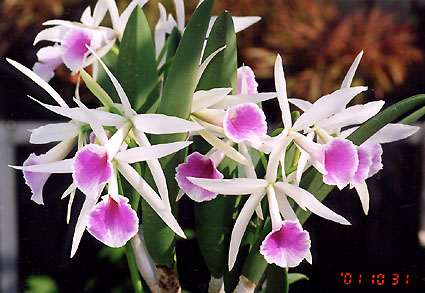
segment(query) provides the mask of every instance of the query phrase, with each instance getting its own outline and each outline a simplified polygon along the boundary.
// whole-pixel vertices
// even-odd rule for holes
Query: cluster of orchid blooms
[[[213,200],[218,194],[233,195],[248,195],[247,199],[236,220],[231,236],[228,264],[229,270],[234,266],[243,235],[254,213],[260,218],[264,217],[260,202],[266,197],[273,229],[264,240],[260,250],[267,262],[283,267],[295,267],[304,259],[311,262],[309,233],[303,229],[287,197],[291,198],[298,206],[326,219],[345,225],[350,224],[345,218],[330,210],[299,184],[305,171],[314,166],[323,176],[323,182],[341,189],[348,185],[357,191],[365,213],[369,207],[369,197],[366,180],[381,169],[382,144],[408,137],[417,131],[417,127],[390,123],[358,147],[346,139],[358,126],[379,112],[385,102],[375,101],[362,105],[348,106],[352,98],[368,89],[362,86],[350,87],[363,52],[357,56],[338,90],[311,103],[297,99],[288,99],[281,56],[277,56],[275,64],[275,81],[276,93],[259,93],[253,71],[247,66],[243,66],[237,71],[238,86],[236,95],[231,95],[232,88],[219,88],[194,92],[190,120],[158,114],[137,114],[133,109],[123,88],[101,59],[122,36],[131,11],[138,5],[143,6],[148,0],[134,0],[120,16],[114,0],[99,0],[92,14],[90,7],[85,10],[79,23],[60,20],[47,21],[45,25],[53,26],[40,32],[35,39],[35,44],[42,40],[53,41],[54,45],[41,48],[37,53],[38,61],[31,70],[14,61],[8,61],[48,92],[58,105],[46,104],[31,98],[47,109],[69,119],[69,122],[49,124],[32,130],[30,142],[34,144],[58,143],[42,155],[31,154],[21,167],[13,167],[22,170],[27,184],[32,189],[32,200],[43,205],[43,187],[51,173],[71,173],[73,181],[61,198],[69,197],[68,222],[74,196],[77,189],[84,193],[85,200],[79,215],[73,238],[71,256],[75,254],[85,230],[109,247],[121,247],[138,233],[139,221],[127,198],[120,194],[117,174],[122,175],[175,233],[185,239],[185,235],[171,211],[166,179],[158,159],[190,146],[191,140],[152,145],[146,134],[190,133],[189,139],[198,134],[213,146],[207,154],[201,154],[195,150],[176,169],[175,179],[181,189],[177,199],[185,194],[196,202]],[[79,100],[78,93],[74,99],[76,107],[70,107],[47,82],[54,76],[54,69],[62,63],[74,73],[89,65],[93,66],[94,79],[100,64],[109,76],[120,99],[119,104],[105,97],[103,108],[89,109]],[[164,46],[166,35],[175,26],[184,31],[184,7],[182,1],[175,1],[177,10],[177,22],[159,3],[160,17],[155,28],[155,41],[157,57]],[[266,116],[257,103],[277,97],[282,115],[283,130],[274,137],[268,135]],[[243,165],[245,177],[226,179],[217,169],[225,155]],[[250,153],[254,150],[269,155],[265,178],[258,178]],[[130,164],[145,161],[157,186],[150,186]],[[296,145],[298,155],[295,168],[285,170],[285,153],[290,144]],[[258,17],[234,18],[236,32],[258,21]],[[304,111],[295,122],[291,119],[290,103]],[[199,78],[205,68],[222,48],[212,54],[199,65]],[[112,29],[99,25],[108,12],[112,21]]]

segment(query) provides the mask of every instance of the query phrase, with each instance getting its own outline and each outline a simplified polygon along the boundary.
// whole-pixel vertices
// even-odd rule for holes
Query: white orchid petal
[[[154,38],[155,47],[156,53],[156,58],[158,58],[165,44],[166,34],[166,11],[164,6],[160,3],[158,3],[159,13],[160,11],[160,16],[157,23],[155,27]],[[162,59],[160,64],[158,65],[162,67],[163,61],[164,59]]]
[[[93,26],[99,26],[102,21],[104,18],[108,9],[108,8],[105,2],[103,1],[98,1],[95,6],[93,13]]]
[[[331,133],[337,132],[343,127],[362,123],[378,113],[384,105],[385,101],[375,101],[362,105],[357,105],[349,107],[337,113],[331,117],[317,124],[318,127],[325,129]]]
[[[6,58],[7,61],[16,68],[31,79],[32,80],[38,85],[44,89],[61,107],[68,108],[67,104],[65,102],[59,94],[45,81],[28,68],[13,60]]]
[[[237,33],[245,29],[261,20],[261,17],[257,16],[252,16],[236,17],[234,16],[232,17],[235,29],[235,33]]]
[[[238,195],[249,194],[262,191],[267,186],[268,182],[263,179],[242,178],[226,179],[209,179],[203,178],[187,177],[188,180],[197,185],[203,188],[216,193],[228,195]]]
[[[46,40],[47,41],[51,41],[56,43],[60,43],[62,37],[67,29],[61,26],[53,26],[55,27],[48,28],[43,30],[38,33],[34,40],[33,45],[36,45],[38,42]]]
[[[349,69],[341,85],[341,88],[349,88],[351,85],[353,78],[361,59],[363,55],[363,51],[361,51],[357,56],[352,64]]]
[[[228,107],[239,104],[249,102],[257,104],[264,101],[269,100],[276,97],[278,93],[269,92],[271,93],[261,93],[234,95],[229,95],[225,97],[219,102],[211,106],[211,108],[216,109],[225,109]]]
[[[297,107],[304,112],[306,112],[313,104],[310,102],[305,100],[293,98],[288,99],[289,102]]]
[[[353,184],[353,185],[357,192],[361,202],[363,210],[366,216],[368,214],[369,206],[370,199],[367,185],[365,181],[364,180],[361,182],[357,183]]]
[[[221,151],[227,156],[232,159],[244,165],[252,165],[252,162],[250,161],[240,153],[231,146],[227,144],[215,136],[209,133],[209,132],[205,130],[201,130],[197,132],[209,143],[216,148]]]
[[[113,26],[115,30],[119,30],[119,14],[117,6],[115,1],[113,0],[101,0],[105,2],[108,8],[112,23]]]
[[[105,145],[108,141],[108,139],[105,131],[99,121],[92,115],[91,114],[89,110],[84,104],[79,101],[75,99],[74,100],[80,108],[82,111],[82,113],[88,121],[87,121],[92,129],[97,138],[102,145]]]
[[[131,127],[131,123],[126,123],[126,124],[119,128],[107,142],[105,145],[106,150],[107,149],[109,159],[110,158],[114,158],[117,153],[120,149],[124,142],[127,137]]]
[[[167,143],[150,146],[137,147],[133,148],[123,151],[119,152],[115,157],[116,159],[130,164],[135,162],[152,160],[153,159],[157,159],[166,156],[186,147],[193,142],[187,141],[180,141],[178,142]]]
[[[315,124],[320,121],[327,118],[344,109],[349,101],[350,101],[358,94],[363,91],[367,90],[367,87],[353,87],[351,88],[346,88],[338,90],[330,94],[324,96],[319,99],[305,112],[297,119],[293,126],[293,131],[298,131]]]
[[[169,201],[168,189],[165,176],[161,165],[158,159],[151,158],[146,161],[158,190],[161,197],[165,204],[167,209],[171,210],[171,207]],[[133,128],[133,132],[137,143],[143,147],[150,147],[151,145],[145,134],[137,129]]]
[[[69,193],[70,195],[70,196],[67,209],[67,215],[66,220],[67,224],[69,224],[71,215],[71,210],[72,206],[76,191],[76,187],[77,188],[74,183],[70,185],[70,188],[72,188]]]
[[[378,143],[380,144],[392,142],[404,139],[416,133],[421,127],[396,123],[395,125],[390,123],[382,128],[363,143],[366,144]]]
[[[231,91],[232,91],[232,88],[213,88],[215,89],[207,90],[200,90],[194,93],[193,101],[192,105],[192,109],[191,111],[192,113],[214,105],[218,103],[225,98],[227,94]]]
[[[296,186],[283,182],[276,182],[275,187],[281,192],[288,195],[296,201],[299,206],[304,206],[308,208],[311,212],[326,219],[345,225],[350,225],[350,223],[343,217],[337,214],[328,208],[315,198],[312,194],[305,190]]]
[[[202,127],[197,124],[187,120],[172,116],[169,116],[161,114],[140,114],[132,117],[132,121],[135,127],[139,130],[143,132],[154,134],[163,134],[180,133],[193,131],[197,131],[203,129]]]
[[[275,63],[274,67],[275,85],[280,108],[282,113],[282,119],[284,126],[284,128],[289,129],[292,127],[292,122],[287,95],[285,75],[284,74],[281,56],[278,53]]]
[[[97,197],[96,199],[89,198],[91,197],[86,197],[79,215],[76,226],[75,227],[75,231],[73,236],[71,252],[71,258],[75,255],[84,232],[87,226],[88,220],[88,216],[93,209],[97,201]]]
[[[121,36],[124,32],[126,25],[131,14],[137,5],[138,5],[141,7],[142,7],[149,1],[147,0],[133,0],[133,1],[129,3],[129,4],[119,17],[118,30],[120,32]]]
[[[228,261],[229,271],[232,270],[235,263],[239,248],[244,234],[248,224],[256,208],[260,203],[266,191],[264,190],[250,195],[248,199],[244,205],[235,223],[231,236],[229,251],[229,257]]]
[[[270,155],[267,167],[266,176],[267,177],[265,177],[267,181],[272,182],[276,181],[277,175],[278,166],[280,161],[284,155],[286,151],[287,146],[288,146],[292,139],[292,137],[288,136],[284,136],[281,140],[276,143]],[[284,170],[283,173],[284,175]]]
[[[182,32],[183,32],[185,25],[185,15],[184,4],[183,0],[174,0],[175,7],[176,11],[177,23],[178,29]]]
[[[47,163],[28,166],[9,166],[15,169],[32,172],[43,173],[72,173],[72,163],[73,159],[66,159],[64,160]]]
[[[276,198],[277,200],[280,213],[284,219],[285,220],[298,221],[298,219],[288,200],[286,195],[283,193],[277,188],[275,189],[276,193]]]
[[[80,128],[78,125],[71,123],[56,123],[52,124],[48,124],[37,128],[32,130],[31,131],[30,143],[35,144],[42,144],[70,139],[76,137],[80,132]]]
[[[226,48],[226,46],[222,46],[224,47],[221,47],[209,55],[202,63],[199,67],[198,72],[197,81],[199,81],[203,73],[208,65],[215,56],[220,52]]]
[[[118,161],[117,168],[126,179],[133,187],[146,201],[153,209],[158,215],[176,234],[183,238],[186,238],[185,234],[170,211],[165,205],[164,203],[156,193],[136,171],[129,165],[125,163]]]

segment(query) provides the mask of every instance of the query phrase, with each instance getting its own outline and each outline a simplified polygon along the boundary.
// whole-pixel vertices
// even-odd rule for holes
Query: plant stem
[[[130,243],[131,242],[127,242],[125,246],[126,256],[128,264],[134,289],[136,293],[141,293],[143,292],[142,285],[140,277],[135,258],[132,247]]]

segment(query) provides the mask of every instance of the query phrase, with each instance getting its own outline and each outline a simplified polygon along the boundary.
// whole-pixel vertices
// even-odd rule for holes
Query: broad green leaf
[[[131,15],[127,23],[120,46],[116,68],[116,76],[130,100],[133,109],[140,113],[155,113],[159,98],[158,77],[155,54],[154,44],[148,22],[140,6],[136,6]]]
[[[206,0],[196,9],[187,26],[178,47],[164,86],[161,102],[158,107],[158,113],[174,116],[186,119],[189,117],[191,110],[193,95],[196,88],[198,66],[214,2],[213,0]],[[146,237],[146,245],[153,259],[157,264],[172,267],[174,262],[175,240],[175,234],[165,224],[146,202],[142,200],[142,218],[144,233]],[[184,161],[185,153],[185,149],[174,154],[160,159],[167,181],[170,200],[174,214],[177,214],[177,204],[175,200],[179,189],[174,178],[175,174],[175,168]],[[151,140],[152,144],[180,141],[184,141],[187,137],[187,133],[182,134],[166,135],[152,135]],[[155,186],[151,176],[147,175],[146,179],[151,186]]]
[[[285,293],[289,292],[288,272],[286,268],[282,268],[274,264],[270,264],[272,265],[269,265],[266,272],[267,280],[267,284],[266,288],[265,293],[271,293],[280,292]]]
[[[174,27],[168,39],[168,44],[166,58],[166,63],[164,64],[164,68],[167,64],[172,64],[175,55],[182,36],[180,31],[175,27]],[[170,67],[171,66],[167,66],[164,71],[164,82],[166,81]]]

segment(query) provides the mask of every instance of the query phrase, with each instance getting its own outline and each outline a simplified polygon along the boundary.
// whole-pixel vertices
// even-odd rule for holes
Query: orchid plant
[[[158,3],[160,14],[153,36],[142,8],[147,1],[133,0],[120,16],[114,0],[98,0],[92,14],[90,6],[85,10],[79,22],[56,20],[45,22],[49,27],[38,34],[33,44],[45,39],[53,45],[41,48],[37,54],[38,60],[31,70],[12,60],[7,61],[46,91],[57,105],[43,103],[32,97],[32,101],[69,120],[61,123],[48,124],[32,131],[30,142],[35,144],[56,143],[46,154],[31,154],[21,166],[10,166],[23,172],[25,180],[32,193],[31,200],[43,205],[43,188],[51,173],[71,173],[73,181],[61,198],[69,196],[68,223],[74,196],[79,189],[86,197],[75,228],[70,256],[75,255],[85,230],[108,247],[125,247],[135,292],[143,292],[141,276],[152,292],[178,292],[180,287],[175,269],[175,238],[187,238],[177,220],[178,200],[186,195],[194,202],[197,241],[211,275],[209,292],[254,292],[269,265],[277,268],[266,275],[266,293],[276,279],[270,274],[280,274],[283,283],[282,292],[288,292],[288,269],[298,266],[305,258],[311,265],[312,260],[310,235],[302,226],[311,213],[339,224],[351,225],[347,219],[325,206],[322,201],[335,185],[340,189],[348,187],[356,189],[365,214],[369,209],[369,195],[366,180],[382,169],[382,144],[406,138],[417,131],[418,127],[410,125],[421,116],[420,110],[400,120],[402,115],[425,103],[425,95],[414,96],[383,110],[384,101],[371,102],[364,105],[348,105],[355,96],[368,89],[363,86],[350,86],[363,53],[358,54],[339,89],[322,97],[312,104],[301,99],[288,98],[282,58],[277,54],[274,70],[276,92],[260,94],[254,72],[248,65],[237,67],[236,33],[258,21],[259,17],[232,17],[227,11],[211,18],[214,0],[202,0],[186,25],[183,0],[175,0],[177,21]],[[80,99],[78,86],[72,107],[48,84],[60,63],[79,76],[100,103],[98,108],[88,109]],[[280,107],[282,121],[278,129],[270,129],[260,102],[276,98]],[[107,13],[112,21],[112,27],[100,26]],[[239,253],[241,245],[249,247],[248,255]],[[300,110],[291,112],[291,103]],[[91,75],[84,69],[92,66]]]

